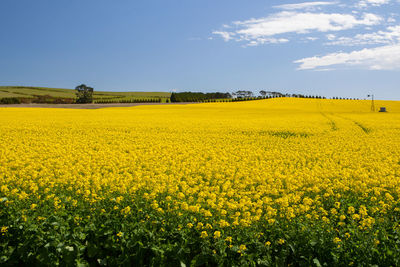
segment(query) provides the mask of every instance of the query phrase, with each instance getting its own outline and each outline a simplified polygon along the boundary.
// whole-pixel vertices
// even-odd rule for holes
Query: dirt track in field
[[[14,107],[21,108],[60,108],[81,109],[96,109],[114,107],[129,107],[145,105],[180,105],[191,104],[195,104],[197,103],[187,102],[180,102],[178,103],[122,103],[100,104],[11,104],[3,105],[5,104],[0,104],[0,108]]]

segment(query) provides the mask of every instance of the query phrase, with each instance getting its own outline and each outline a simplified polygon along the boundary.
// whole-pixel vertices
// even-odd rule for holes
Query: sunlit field
[[[25,108],[0,108],[0,263],[3,267],[23,264],[61,266],[79,265],[196,266],[284,266],[288,265],[319,266],[400,265],[400,102],[376,101],[376,107],[387,107],[388,113],[370,112],[370,101],[279,98],[244,102],[145,106],[91,110]]]

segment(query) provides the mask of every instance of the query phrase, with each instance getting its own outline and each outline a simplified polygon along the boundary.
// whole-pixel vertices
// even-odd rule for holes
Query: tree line
[[[226,102],[243,101],[265,99],[269,98],[286,97],[305,98],[326,99],[326,97],[318,95],[311,95],[282,93],[277,91],[273,91],[259,90],[257,97],[253,91],[245,90],[238,90],[232,93],[226,92],[227,93],[219,92],[209,92],[205,93],[201,92],[173,92],[169,99],[165,99],[167,103],[172,102]],[[114,103],[129,103],[162,102],[161,98],[126,99],[102,99],[94,100],[93,98],[94,88],[81,84],[75,88],[76,98],[65,98],[54,97],[47,95],[36,96],[32,99],[18,98],[13,97],[0,99],[0,104],[38,103],[66,104],[69,103],[93,103],[93,102],[101,104]],[[356,98],[333,97],[330,99],[352,100],[356,100]]]
[[[228,99],[232,97],[233,96],[229,93],[225,93],[217,92],[212,93],[194,92],[180,92],[178,93],[175,92],[171,93],[170,101],[173,102],[196,102],[214,99]]]

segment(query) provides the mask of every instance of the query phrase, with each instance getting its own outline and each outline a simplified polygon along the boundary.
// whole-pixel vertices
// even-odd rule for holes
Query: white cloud
[[[360,0],[356,5],[357,7],[362,8],[366,8],[370,6],[380,6],[386,4],[387,4],[391,1],[389,0]]]
[[[396,21],[396,19],[392,17],[391,17],[387,19],[387,23],[395,23]]]
[[[248,42],[247,46],[257,46],[261,44],[274,44],[285,43],[289,42],[289,40],[285,38],[258,38],[257,40],[253,40],[249,42]]]
[[[336,35],[332,34],[327,34],[326,37],[328,40],[332,40],[331,41],[336,39]]]
[[[313,8],[317,7],[336,4],[338,2],[320,2],[317,1],[313,2],[308,2],[293,4],[286,4],[275,6],[273,7],[275,8],[287,10],[309,9],[315,9]]]
[[[331,42],[325,44],[332,45],[341,45],[350,46],[361,45],[384,44],[391,44],[400,43],[400,26],[392,26],[387,28],[387,31],[379,31],[371,33],[358,34],[353,37],[340,37],[336,39],[330,39],[328,38]]]
[[[221,31],[213,31],[215,32],[211,32],[216,35],[220,35],[224,40],[224,41],[228,41],[232,39],[231,34],[232,33]]]
[[[367,48],[347,53],[343,52],[328,54],[324,56],[317,56],[305,58],[295,61],[294,63],[300,64],[298,70],[326,69],[326,67],[337,66],[357,66],[363,68],[374,70],[395,70],[400,69],[400,44],[396,44],[367,49]]]
[[[288,11],[284,11],[259,19],[253,19],[242,21],[237,21],[232,23],[235,27],[235,29],[230,31],[214,31],[213,33],[221,36],[226,41],[232,40],[241,41],[246,41],[252,45],[264,44],[272,42],[264,41],[273,38],[272,40],[276,40],[273,36],[281,34],[290,33],[305,34],[313,31],[318,32],[340,31],[350,29],[361,25],[370,26],[379,24],[382,20],[380,16],[370,13],[365,13],[360,17],[353,16],[355,15],[334,13],[329,14],[325,13],[296,12]]]

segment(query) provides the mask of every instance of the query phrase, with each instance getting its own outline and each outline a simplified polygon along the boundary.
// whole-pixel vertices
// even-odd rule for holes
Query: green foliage
[[[218,92],[212,93],[192,92],[182,92],[178,93],[172,93],[170,99],[171,102],[197,102],[202,101],[213,100],[231,98],[231,95],[228,93],[222,93]]]
[[[21,102],[22,101],[18,98],[14,97],[9,97],[7,98],[1,98],[0,100],[0,104],[20,104]]]
[[[76,103],[92,103],[93,101],[93,91],[94,91],[92,87],[89,87],[84,84],[81,84],[75,88],[76,92],[76,98],[77,96]]]
[[[100,265],[109,266],[287,266],[369,266],[373,265],[386,266],[398,266],[400,262],[399,232],[397,228],[393,228],[391,221],[399,218],[397,213],[392,213],[370,229],[360,229],[357,222],[350,220],[346,221],[346,225],[338,228],[336,232],[329,231],[331,225],[319,221],[307,220],[302,215],[290,220],[283,218],[273,224],[267,225],[262,222],[247,227],[239,226],[235,228],[221,228],[215,225],[207,238],[202,238],[200,233],[206,229],[187,228],[186,224],[196,221],[208,222],[208,218],[186,211],[181,217],[170,211],[160,213],[151,208],[153,199],[146,200],[143,196],[146,192],[139,192],[135,198],[126,194],[122,202],[116,203],[112,194],[97,203],[88,203],[83,193],[75,207],[68,199],[75,194],[60,187],[54,194],[62,197],[63,203],[70,203],[59,209],[55,209],[51,198],[33,210],[29,208],[32,202],[38,202],[39,195],[23,202],[16,202],[12,199],[0,199],[0,225],[8,225],[8,230],[0,235],[0,266],[30,265],[39,266],[96,266]],[[232,242],[213,238],[210,234],[217,229],[227,236],[232,236]],[[131,206],[131,213],[127,216],[114,206],[122,207]],[[347,241],[336,245],[331,241],[338,236]],[[243,253],[238,253],[240,244],[246,244],[247,250]],[[374,238],[382,239],[382,244],[374,245]],[[324,208],[328,210],[333,206],[327,201]],[[311,192],[309,198],[317,194]],[[280,237],[284,239],[283,243],[279,242]],[[346,232],[351,235],[346,239]]]
[[[258,97],[237,97],[230,100],[230,101],[234,102],[241,101],[245,101],[260,100],[271,98],[268,96],[260,96]]]
[[[162,98],[124,98],[122,99],[105,99],[95,100],[94,103],[99,104],[103,104],[122,103],[163,103],[163,102],[165,103]]]

